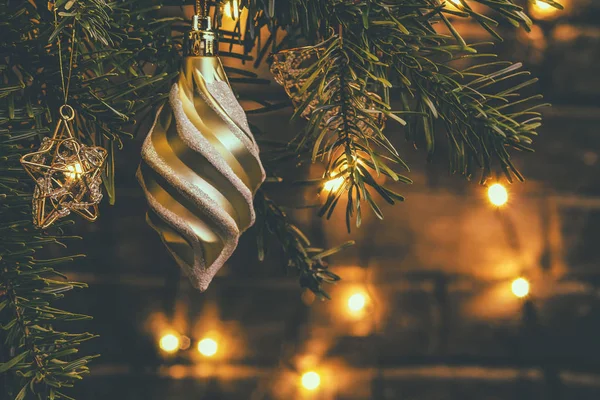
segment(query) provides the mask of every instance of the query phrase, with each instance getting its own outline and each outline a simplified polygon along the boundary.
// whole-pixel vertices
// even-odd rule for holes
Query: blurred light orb
[[[541,0],[536,0],[532,5],[531,12],[535,18],[543,19],[554,18],[555,16],[560,10]]]
[[[530,285],[528,281],[524,278],[518,278],[518,279],[513,280],[511,288],[514,295],[519,298],[523,298],[527,296],[529,294],[530,290]]]
[[[218,343],[214,340],[210,338],[204,338],[198,342],[197,348],[199,353],[203,355],[203,356],[210,357],[214,356],[217,353],[218,349]]]
[[[492,185],[488,189],[488,197],[490,202],[495,206],[500,207],[506,204],[508,200],[508,193],[506,189],[503,185],[497,183]]]
[[[366,304],[366,296],[362,293],[356,293],[352,295],[348,298],[348,300],[347,305],[349,310],[353,312],[359,312],[363,310],[365,308]]]
[[[310,371],[303,374],[301,380],[302,386],[306,389],[310,391],[316,390],[320,385],[321,381],[320,375],[316,372],[314,371]]]
[[[330,192],[334,192],[338,190],[343,184],[345,180],[344,177],[339,176],[341,177],[334,178],[327,181],[325,183],[323,187],[325,191]]]
[[[160,349],[168,353],[172,353],[176,352],[179,348],[180,342],[179,337],[173,334],[167,334],[163,336],[162,336],[159,341],[159,345]]]
[[[533,8],[534,8],[536,12],[547,14],[552,14],[556,12],[557,10],[556,8],[545,2],[540,0],[536,0],[533,4]]]

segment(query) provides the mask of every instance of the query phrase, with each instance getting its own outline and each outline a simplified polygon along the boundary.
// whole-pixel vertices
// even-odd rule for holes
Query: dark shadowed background
[[[528,34],[506,29],[505,42],[497,46],[502,58],[523,62],[540,80],[538,88],[554,106],[544,110],[545,123],[535,143],[536,153],[514,155],[528,181],[509,186],[509,205],[499,210],[489,205],[484,187],[448,173],[443,144],[431,164],[425,163],[425,153],[404,142],[402,130],[391,122],[387,130],[412,168],[410,176],[416,184],[395,187],[408,198],[404,204],[383,208],[384,222],[367,213],[362,227],[347,235],[341,209],[328,221],[318,219],[314,207],[291,212],[317,245],[333,246],[353,238],[358,245],[332,259],[331,267],[344,281],[329,290],[333,299],[324,303],[303,292],[274,250],[263,264],[258,262],[251,231],[244,236],[237,252],[204,294],[190,287],[144,219],[146,203],[134,176],[143,134],[117,155],[117,202],[113,207],[104,202],[98,223],[76,225],[84,240],[70,244],[89,256],[66,274],[91,286],[68,297],[67,309],[91,314],[95,319],[77,325],[101,336],[84,346],[85,352],[102,354],[92,365],[92,374],[73,391],[79,399],[212,399],[266,399],[541,400],[600,399],[600,106],[600,3],[592,0],[565,0],[566,11],[561,14],[537,14],[539,24]],[[291,137],[295,129],[288,123],[291,109],[250,118],[251,122],[279,140]],[[315,189],[284,186],[271,192],[291,206],[314,205],[320,202]],[[242,98],[285,99],[283,89],[273,83],[259,87],[237,87]],[[170,332],[190,339],[190,348],[170,355],[158,349],[159,338]],[[320,373],[321,386],[310,394],[300,386],[301,375],[309,369]],[[512,295],[511,281],[525,276],[531,284],[531,294],[525,301]],[[220,345],[215,357],[202,357],[196,350],[197,341],[210,336]],[[347,301],[356,292],[368,298],[364,313],[348,313]],[[471,42],[490,40],[483,33],[468,25],[461,27]],[[294,178],[320,175],[317,166]],[[267,64],[256,72],[269,78]]]

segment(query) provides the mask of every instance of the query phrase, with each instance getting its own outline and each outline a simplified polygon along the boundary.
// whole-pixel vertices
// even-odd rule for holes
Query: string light
[[[534,7],[538,8],[540,10],[547,10],[555,8],[548,4],[548,3],[538,0],[536,0],[535,4],[534,2]]]
[[[515,296],[519,298],[523,298],[527,296],[529,293],[530,289],[530,285],[528,281],[524,278],[518,278],[513,281],[511,287],[512,291]]]
[[[365,308],[367,300],[365,295],[364,294],[359,292],[360,293],[355,293],[348,298],[348,300],[347,304],[348,308],[351,312],[356,313],[360,312]]]
[[[303,374],[301,380],[302,385],[306,390],[313,391],[317,389],[320,385],[321,381],[320,375],[316,372],[314,371],[310,371]]]
[[[197,348],[199,353],[206,357],[211,357],[215,355],[217,353],[218,349],[218,343],[214,340],[210,338],[204,338],[198,342]]]
[[[532,6],[532,13],[535,18],[545,19],[553,17],[559,10],[553,6],[547,3],[540,0],[536,0]]]
[[[337,191],[343,184],[345,180],[344,177],[339,176],[341,177],[334,178],[329,180],[324,183],[323,189],[328,192],[330,192]]]
[[[459,10],[458,4],[459,6],[459,0],[447,0],[445,4],[448,9],[456,11]]]
[[[323,186],[323,190],[327,192],[334,192],[338,190],[345,183],[346,179],[347,172],[350,167],[349,163],[345,160],[341,165],[334,169],[336,170],[329,172],[337,176],[330,179],[325,182]],[[362,167],[369,168],[360,158],[355,155],[352,156],[353,163],[361,165]]]
[[[503,185],[497,183],[492,185],[488,189],[488,197],[490,202],[495,206],[500,207],[506,204],[508,200],[508,193],[506,189]]]
[[[176,352],[179,348],[180,342],[179,337],[171,333],[170,333],[161,337],[159,341],[159,347],[164,351],[168,353],[172,353]]]
[[[238,0],[231,0],[225,4],[224,9],[224,13],[227,17],[231,19],[236,20],[239,18],[239,7]]]

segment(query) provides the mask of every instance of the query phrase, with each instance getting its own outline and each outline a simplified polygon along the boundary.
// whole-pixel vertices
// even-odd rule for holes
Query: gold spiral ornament
[[[213,42],[207,43],[202,31],[194,29],[189,36],[205,42],[188,44],[188,57],[184,58],[182,70],[177,81],[172,87],[168,101],[158,113],[155,122],[142,147],[142,160],[137,175],[149,204],[147,221],[157,231],[166,247],[194,285],[201,290],[205,290],[214,276],[235,250],[241,233],[254,223],[253,197],[265,176],[259,157],[258,147],[251,133],[245,113],[232,92],[220,59],[213,54]]]

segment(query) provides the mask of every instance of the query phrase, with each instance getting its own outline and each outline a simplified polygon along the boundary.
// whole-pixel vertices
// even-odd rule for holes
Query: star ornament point
[[[33,220],[35,225],[42,229],[47,228],[59,219],[68,216],[72,211],[90,221],[95,221],[98,216],[98,205],[102,198],[101,184],[102,180],[101,175],[108,152],[104,148],[97,146],[87,146],[81,143],[73,134],[72,118],[65,118],[61,113],[61,117],[51,138],[44,138],[38,151],[22,156],[20,161],[25,170],[32,178],[36,184],[33,195]]]

